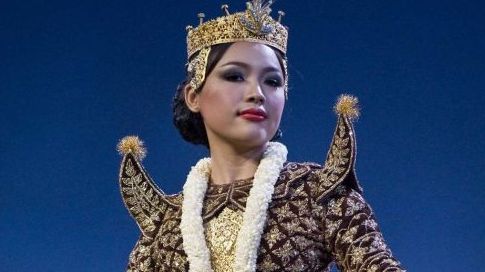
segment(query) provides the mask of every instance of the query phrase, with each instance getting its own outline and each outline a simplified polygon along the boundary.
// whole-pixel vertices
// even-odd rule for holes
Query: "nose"
[[[250,84],[246,99],[247,102],[249,102],[257,104],[264,104],[264,103],[266,99],[263,92],[261,85],[257,82],[253,83],[255,84]]]

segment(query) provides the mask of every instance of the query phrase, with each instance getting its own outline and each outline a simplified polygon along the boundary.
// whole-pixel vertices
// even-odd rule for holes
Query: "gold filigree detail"
[[[196,56],[189,62],[187,70],[191,76],[191,79],[189,83],[192,89],[194,90],[198,90],[200,86],[201,86],[205,79],[206,70],[208,57],[210,53],[211,49],[211,47],[206,47],[201,49],[198,55]]]
[[[314,164],[303,164],[289,163],[282,172],[279,183],[291,183],[285,197],[274,200],[268,211],[268,217],[258,253],[257,271],[330,271],[330,264],[335,261],[344,271],[403,271],[398,262],[394,259],[381,234],[370,209],[361,195],[342,184],[333,189],[336,193],[323,201],[315,202],[314,188],[310,184],[320,183],[314,172],[319,168]],[[180,209],[167,209],[160,224],[159,230],[153,238],[142,236],[130,255],[129,271],[186,271],[190,268],[182,246],[182,239],[179,226],[180,222]],[[245,198],[251,187],[245,185],[240,187],[241,193],[233,196],[237,202]],[[135,177],[139,172],[136,161],[132,161],[132,167],[127,167],[126,172]],[[223,188],[220,193],[227,195],[230,187]],[[217,198],[221,203],[227,203],[225,197]],[[221,226],[230,221],[221,219]],[[226,208],[226,212],[233,213],[234,209]],[[214,189],[213,194],[218,193],[220,188]],[[211,217],[208,222],[212,222],[217,217]],[[288,210],[288,204],[291,212],[281,213]],[[303,200],[308,201],[308,205],[303,204]],[[301,175],[304,171],[309,175]],[[206,228],[206,232],[214,233]],[[229,242],[225,248],[231,247]],[[354,226],[359,226],[356,232]],[[222,244],[227,240],[221,239]],[[219,231],[225,229],[220,226]],[[232,267],[226,270],[231,271]]]
[[[274,47],[283,53],[283,67],[285,78],[284,87],[285,97],[288,98],[288,66],[286,58],[286,51],[288,36],[288,30],[281,23],[281,16],[285,13],[280,11],[278,20],[276,22],[270,15],[272,1],[253,0],[247,3],[246,11],[233,14],[229,14],[228,5],[221,5],[225,15],[206,22],[202,21],[206,16],[202,13],[198,13],[199,21],[199,26],[195,28],[191,26],[187,26],[187,58],[189,62],[187,66],[187,71],[191,77],[190,86],[194,89],[198,89],[204,83],[208,57],[211,46],[218,44],[244,41],[260,43]]]
[[[120,175],[120,187],[124,203],[135,220],[143,234],[149,237],[153,237],[157,228],[157,222],[161,221],[161,217],[165,212],[168,205],[164,199],[164,194],[148,177],[142,170],[141,166],[137,162],[131,153],[125,156]]]
[[[247,7],[246,12],[244,16],[240,16],[240,21],[243,26],[252,33],[256,35],[265,35],[270,33],[275,30],[271,24],[270,16],[269,15],[271,11],[270,5],[272,4],[272,1],[253,0],[252,2],[247,2]]]
[[[285,197],[289,192],[290,187],[293,183],[295,181],[302,177],[310,172],[312,167],[319,166],[316,164],[310,164],[306,163],[304,164],[292,163],[288,163],[285,168],[280,175],[280,181],[276,183],[273,198],[277,199]]]
[[[235,211],[226,207],[219,215],[208,222],[205,227],[205,234],[208,247],[211,254],[211,261],[212,267],[215,272],[226,272],[233,271],[233,267],[235,258],[235,254],[237,237],[243,221],[243,212],[240,210]]]
[[[285,97],[288,98],[288,70],[286,56],[288,33],[287,29],[280,22],[281,16],[284,12],[279,12],[280,17],[277,22],[270,16],[271,8],[270,10],[271,1],[254,0],[251,2],[247,2],[247,7],[246,11],[233,14],[229,14],[228,5],[222,5],[225,15],[203,23],[204,14],[199,12],[198,16],[200,25],[195,28],[191,26],[187,26],[187,53],[189,62],[187,66],[187,71],[191,77],[190,86],[194,89],[198,89],[204,83],[208,56],[210,51],[211,46],[218,44],[244,41],[261,43],[275,48],[282,52],[284,56],[282,64],[285,76],[284,87]]]
[[[316,173],[320,180],[316,194],[318,200],[322,200],[328,193],[334,189],[346,179],[348,185],[359,192],[363,192],[357,181],[354,169],[355,165],[356,145],[355,134],[352,122],[359,116],[358,101],[356,97],[349,95],[341,95],[333,109],[338,115],[337,126],[325,162],[324,168]]]
[[[272,46],[280,50],[281,52],[286,53],[288,33],[287,29],[281,24],[270,16],[271,9],[269,8],[270,2],[264,3],[260,0],[254,0],[250,3],[248,3],[246,11],[228,15],[222,16],[203,23],[195,28],[191,27],[187,27],[188,32],[187,37],[187,48],[188,60],[195,53],[203,48],[217,44],[242,41],[256,42]]]
[[[318,199],[322,199],[326,193],[330,191],[342,182],[349,173],[353,170],[355,156],[355,142],[353,136],[353,130],[352,125],[348,119],[342,116],[338,117],[338,123],[323,169],[317,172],[317,175],[320,179],[320,183],[317,192]]]

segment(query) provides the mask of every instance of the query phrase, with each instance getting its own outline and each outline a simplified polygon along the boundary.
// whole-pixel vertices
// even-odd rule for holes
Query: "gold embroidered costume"
[[[324,166],[312,163],[286,163],[277,181],[267,213],[267,218],[257,254],[257,271],[328,271],[334,262],[341,271],[403,271],[398,261],[393,257],[380,232],[372,210],[363,198],[354,171],[356,149],[355,144],[355,136],[351,120],[356,115],[349,112],[355,108],[355,98],[343,96],[336,108],[339,114],[336,130]],[[122,141],[119,148],[125,153],[121,166],[120,177],[121,192],[126,206],[136,221],[142,233],[129,258],[128,271],[188,271],[189,265],[183,247],[183,241],[179,227],[182,213],[183,194],[166,195],[155,185],[142,166],[139,159],[143,154],[142,150],[133,143],[133,138]],[[205,237],[211,256],[211,263],[214,271],[232,271],[235,244],[249,192],[253,184],[251,180],[245,180],[226,185],[209,185],[205,197],[202,213],[205,231]]]
[[[202,159],[190,172],[182,194],[167,195],[155,185],[141,164],[145,151],[140,140],[133,136],[124,138],[117,148],[124,155],[120,172],[120,186],[124,203],[140,228],[142,234],[129,257],[128,271],[213,271],[217,272],[244,271],[329,271],[333,262],[343,271],[402,271],[399,262],[394,259],[381,234],[371,209],[363,198],[354,171],[356,148],[352,119],[358,117],[357,98],[342,95],[335,109],[339,116],[336,129],[324,166],[312,163],[285,163],[287,151],[283,144],[269,143],[253,180],[238,181],[227,185],[207,184],[210,171],[209,159]],[[200,89],[205,80],[207,64],[212,46],[223,43],[243,41],[265,44],[282,53],[281,67],[284,73],[284,90],[286,95],[288,79],[286,54],[288,33],[286,27],[281,24],[281,16],[275,20],[270,16],[271,1],[254,0],[248,2],[246,11],[230,14],[227,5],[222,5],[226,15],[203,23],[204,14],[199,14],[200,26],[187,28],[187,42],[189,86],[194,90]]]

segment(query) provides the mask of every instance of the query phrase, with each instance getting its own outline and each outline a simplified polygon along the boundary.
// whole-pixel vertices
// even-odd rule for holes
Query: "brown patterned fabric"
[[[321,193],[322,166],[310,163],[286,163],[276,184],[273,199],[268,209],[268,219],[258,252],[257,271],[329,271],[333,262],[342,271],[404,271],[399,263],[392,255],[381,234],[370,206],[364,200],[354,180],[345,180],[324,194]],[[147,228],[141,226],[142,234],[129,257],[128,271],[187,271],[189,267],[182,245],[182,237],[179,227],[181,215],[182,194],[178,194],[157,199],[157,191],[143,195],[143,201],[136,201],[135,188],[141,179],[152,184],[151,179],[146,175],[143,169],[134,158],[127,156],[121,166],[131,169],[125,169],[120,177],[126,186],[121,185],[124,199],[135,199],[134,201],[126,200],[127,206],[138,222],[145,218]],[[238,214],[243,212],[252,182],[245,181],[227,185],[209,185],[203,209],[203,218],[206,227],[219,218],[234,218],[232,226],[237,228]],[[136,203],[144,203],[137,207]]]

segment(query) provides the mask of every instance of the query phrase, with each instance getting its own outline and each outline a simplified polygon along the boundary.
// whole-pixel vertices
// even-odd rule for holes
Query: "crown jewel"
[[[251,32],[256,35],[265,35],[270,33],[275,29],[271,25],[266,22],[270,12],[271,12],[270,5],[273,3],[270,1],[264,5],[257,3],[260,5],[255,5],[251,2],[247,2],[247,7],[246,16],[240,16],[240,20],[242,24],[245,28]],[[260,1],[254,1],[257,2],[262,2]]]

